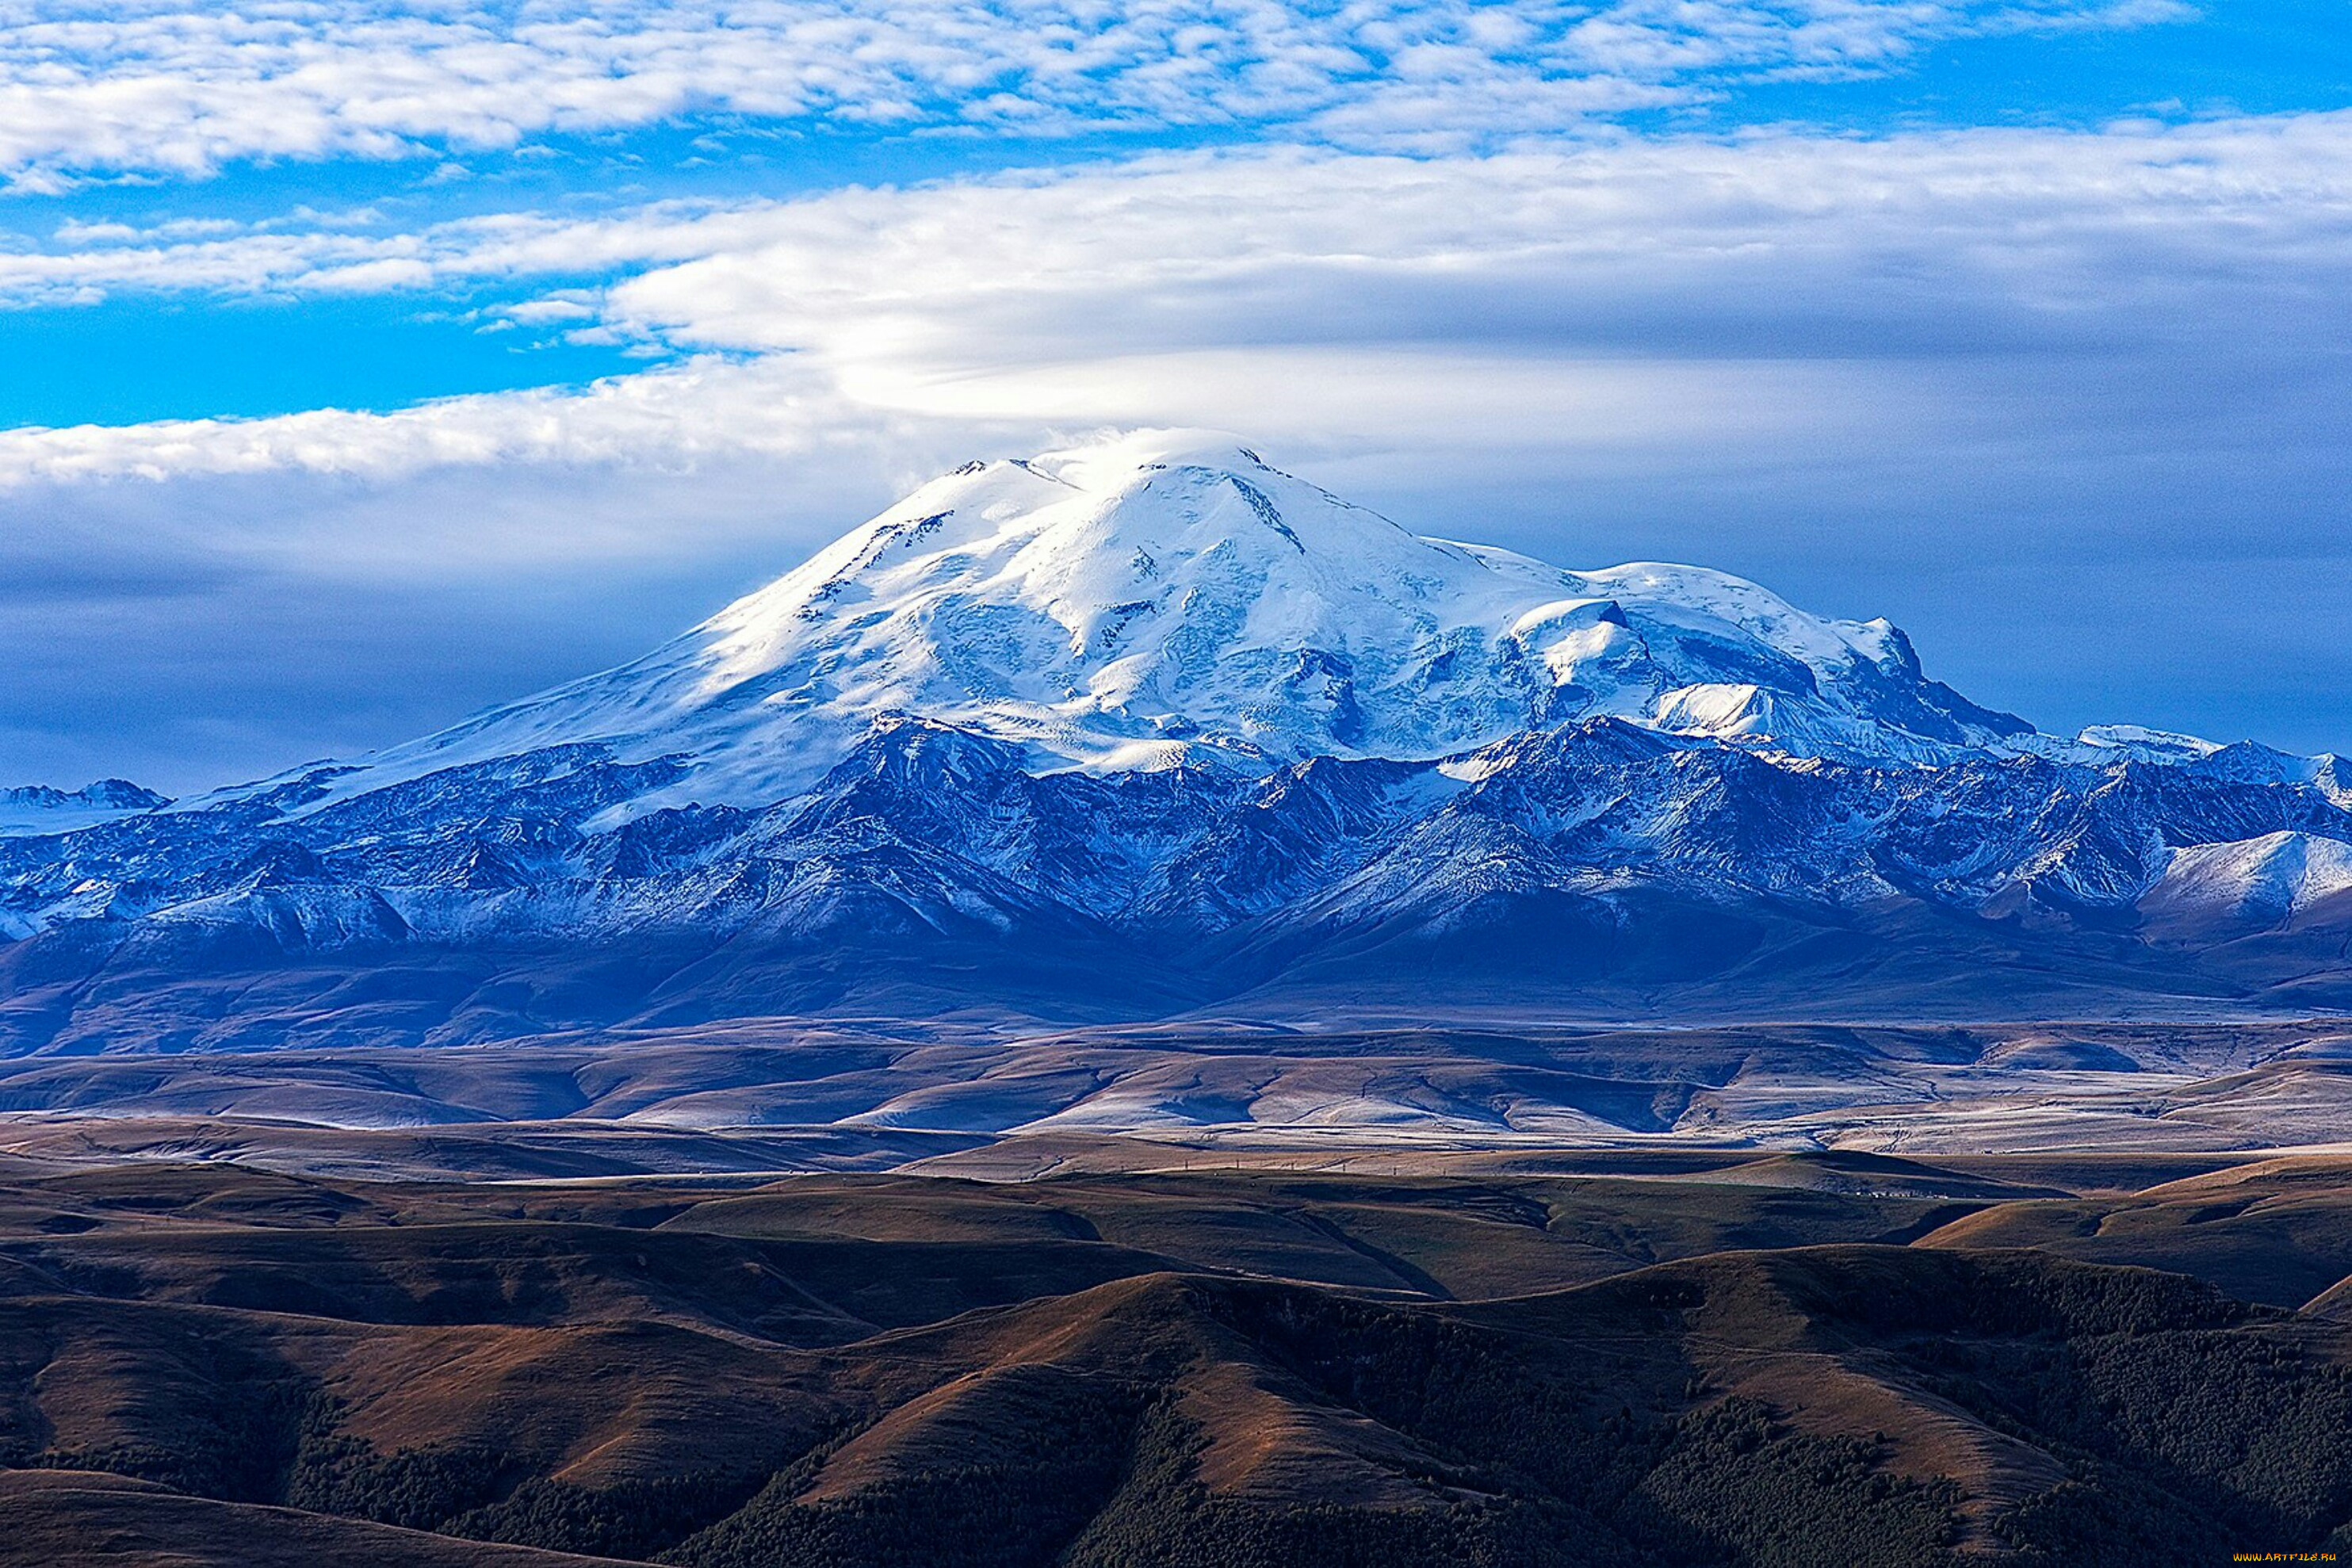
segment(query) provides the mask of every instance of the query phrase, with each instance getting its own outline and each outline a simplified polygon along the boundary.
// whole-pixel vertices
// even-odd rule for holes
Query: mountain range
[[[1290,1020],[1531,1011],[1563,1019],[2289,1016],[2352,1006],[2352,764],[2116,725],[2057,738],[1931,680],[1900,629],[1806,615],[1755,584],[1696,567],[1642,563],[1580,573],[1489,547],[1421,537],[1209,435],[1152,432],[948,473],[643,659],[480,714],[419,741],[173,802],[125,783],[0,794],[0,1054],[292,1044],[415,1045],[785,1014],[1112,1022],[1208,1016]]]

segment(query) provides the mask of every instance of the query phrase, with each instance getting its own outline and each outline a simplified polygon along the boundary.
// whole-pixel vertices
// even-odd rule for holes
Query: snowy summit
[[[1515,733],[1601,717],[1798,757],[1928,762],[2032,733],[2022,720],[1979,708],[1924,676],[1905,636],[1883,619],[1859,624],[1809,616],[1754,584],[1699,567],[1643,563],[1571,572],[1492,547],[1426,538],[1278,469],[1227,435],[1160,431],[1129,434],[1027,458],[974,462],[931,481],[776,580],[638,661],[495,710],[382,757],[394,775],[583,741],[610,743],[632,759],[683,754],[696,765],[695,797],[754,804],[804,789],[884,716],[916,716],[1019,745],[1038,769],[1126,770],[1223,763],[1255,770],[1316,755],[1426,760],[1464,753]]]

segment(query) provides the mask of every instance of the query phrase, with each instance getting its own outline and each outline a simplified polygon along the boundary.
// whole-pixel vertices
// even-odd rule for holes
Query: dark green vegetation
[[[2241,1164],[1714,1153],[1534,1160],[1432,1156],[1417,1176],[1220,1171],[989,1184],[929,1176],[805,1176],[762,1183],[361,1184],[168,1162],[78,1171],[16,1163],[0,1187],[0,1562],[551,1565],[594,1558],[719,1568],[920,1564],[940,1568],[1381,1568],[1387,1564],[1836,1565],[2223,1563],[2232,1552],[2352,1548],[2352,1335],[2336,1283],[2352,1272],[2352,1166],[2313,1159]]]

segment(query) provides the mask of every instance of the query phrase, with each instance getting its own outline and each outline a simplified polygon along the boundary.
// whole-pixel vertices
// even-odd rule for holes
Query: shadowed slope
[[[0,1560],[33,1563],[60,1532],[98,1530],[160,1565],[167,1544],[203,1563],[247,1530],[257,1554],[490,1567],[467,1539],[706,1568],[1407,1564],[1952,1568],[1994,1552],[2023,1565],[2202,1563],[2246,1540],[2315,1549],[2352,1518],[2352,1460],[2328,1437],[2352,1421],[2352,1339],[2334,1317],[2254,1307],[2187,1278],[2014,1251],[1810,1242],[1916,1234],[1966,1205],[1995,1216],[2066,1199],[2006,1204],[1999,1161],[1950,1169],[1874,1156],[1812,1159],[1694,1152],[1636,1176],[1363,1177],[1233,1172],[990,1184],[910,1177],[803,1177],[742,1192],[673,1183],[362,1185],[213,1167],[148,1166],[0,1181],[0,1497],[50,1489]],[[2295,1177],[2258,1165],[2154,1189],[2156,1205]]]
[[[231,1504],[183,1496],[123,1477],[101,1473],[0,1470],[0,1515],[6,1519],[7,1545],[0,1550],[12,1561],[100,1568],[312,1568],[327,1563],[369,1564],[369,1568],[593,1568],[611,1560],[481,1542],[281,1508]]]
[[[2151,1187],[2128,1195],[2042,1200],[2004,1205],[1962,1217],[1924,1237],[1921,1245],[1957,1247],[2031,1246],[2071,1258],[2163,1268],[2208,1279],[2244,1299],[2295,1308],[2332,1291],[2352,1273],[2352,1160],[2336,1156],[2287,1158],[2251,1163]]]

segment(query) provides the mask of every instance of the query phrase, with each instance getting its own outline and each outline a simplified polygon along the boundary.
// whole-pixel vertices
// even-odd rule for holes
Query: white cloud
[[[623,279],[607,291],[605,310],[619,322],[695,344],[813,352],[860,387],[997,362],[1223,343],[1477,339],[1657,351],[1678,318],[1709,324],[1703,352],[1899,353],[1934,339],[2149,331],[2148,306],[2252,294],[2300,300],[2352,267],[2352,113],[2091,132],[1976,131],[1863,140],[1776,134],[1726,141],[1686,138],[1438,161],[1281,152],[1185,158],[904,191],[858,191],[676,224],[600,226],[594,241],[614,251],[709,245],[707,254]],[[539,235],[477,251],[467,264],[520,265],[569,242]],[[1830,335],[1842,320],[1885,339],[1840,346]]]
[[[850,188],[792,201],[668,203],[586,220],[517,212],[390,231],[376,212],[286,217],[231,233],[219,222],[60,226],[50,247],[0,253],[0,303],[35,304],[121,291],[341,293],[555,278],[617,277],[603,305],[613,321],[713,346],[816,348],[853,339],[973,336],[997,327],[1085,337],[1195,327],[1203,312],[1237,323],[1278,309],[1294,332],[1363,335],[1344,297],[1303,308],[1288,292],[1322,289],[1334,275],[1456,296],[1482,280],[1581,299],[1801,266],[1842,271],[1841,289],[1904,295],[1995,292],[2042,311],[2109,310],[2122,289],[2181,287],[2200,278],[2257,288],[2291,268],[2330,268],[2352,228],[2352,112],[2159,125],[2121,123],[2104,132],[1976,130],[1861,139],[1787,133],[1648,139],[1443,159],[1272,150],[1146,158],[898,189]],[[598,301],[594,290],[567,288],[513,313],[521,321],[578,314]],[[1066,308],[1066,300],[1137,295],[1114,314]]]
[[[514,6],[298,0],[236,12],[169,4],[16,3],[0,5],[0,170],[28,189],[53,189],[77,174],[133,171],[203,175],[237,159],[416,156],[445,150],[513,148],[538,135],[635,128],[699,112],[887,125],[936,124],[1051,134],[1084,129],[1278,124],[1361,145],[1461,146],[1574,127],[1593,114],[1689,98],[1706,73],[1871,70],[1964,33],[2139,25],[2189,14],[2172,0],[1616,0],[1591,10],[1542,0],[1375,0],[1313,8],[1245,0],[1157,0],[1110,8],[1078,0],[761,0],[731,5],[685,0],[547,0]]]
[[[958,459],[977,450],[1031,451],[1107,424],[1229,425],[1327,451],[1375,448],[1406,432],[1463,447],[1508,445],[1663,449],[1703,439],[1750,443],[1900,399],[1890,377],[1866,367],[1764,362],[1533,358],[1486,349],[1268,346],[1164,352],[949,372],[858,392],[805,356],[709,357],[604,381],[585,389],[469,395],[390,413],[323,410],[257,419],[215,418],[0,431],[0,489],[284,473],[389,480],[442,468],[627,468],[681,475],[750,459],[803,462],[842,451],[911,479],[929,473],[928,463],[890,459],[896,450]],[[505,551],[508,542],[471,535],[461,522],[449,541],[431,545],[432,558]],[[566,536],[520,547],[568,552],[577,542]]]
[[[612,382],[584,395],[542,392],[456,399],[402,415],[335,414],[0,437],[0,478],[297,468],[405,471],[438,463],[690,458],[703,450],[782,450],[781,412],[814,405],[950,418],[1005,416],[1008,385],[1058,419],[1108,398],[1100,417],[1154,418],[1151,386],[1174,365],[1234,363],[1279,349],[1501,362],[1516,358],[1906,362],[1976,354],[2293,353],[2341,335],[2352,279],[2352,113],[2084,132],[1983,130],[1862,140],[1781,134],[1660,140],[1440,159],[1281,151],[1202,154],[730,206],[666,205],[583,222],[526,214],[466,219],[411,234],[330,226],[188,238],[107,229],[60,232],[74,248],[0,255],[0,299],[26,304],[130,291],[366,293],[438,287],[558,285],[495,312],[520,324],[785,357],[753,368],[711,361]]]
[[[406,410],[0,432],[0,500],[23,529],[58,497],[248,481],[306,495],[314,480],[406,494],[529,497],[552,475],[611,474],[629,505],[469,510],[419,501],[400,528],[321,531],[308,503],[206,513],[186,558],[267,559],[274,570],[415,580],[658,558],[689,531],[708,484],[791,489],[814,471],[866,476],[826,491],[870,500],[964,456],[1035,449],[1101,424],[1226,425],[1336,477],[1360,472],[1404,495],[1472,472],[1477,494],[1696,492],[1787,518],[1854,515],[1864,503],[1984,510],[1977,533],[2027,551],[2075,527],[2161,553],[2259,492],[2265,512],[2236,531],[2294,558],[2339,529],[2352,380],[2331,350],[2352,324],[2352,115],[2086,132],[1987,131],[1860,141],[1765,134],[1434,160],[1276,152],[1193,156],[722,208],[659,207],[580,224],[528,216],[469,220],[415,235],[268,232],[157,245],[113,235],[66,256],[0,258],[0,288],[220,287],[333,288],[341,280],[568,280],[508,314],[540,330],[572,325],[671,339],[691,357],[587,387],[455,397]],[[1424,512],[1433,524],[1495,532],[1460,516],[1461,497],[1440,494]],[[1866,531],[1839,534],[1832,548],[1857,558],[1877,547]],[[1723,536],[1650,548],[1720,558]],[[677,499],[658,520],[636,509],[660,480]],[[567,281],[590,266],[624,274],[601,291]],[[138,550],[163,526],[142,509]]]
[[[747,366],[717,358],[604,381],[583,391],[544,390],[453,397],[388,414],[326,409],[273,417],[168,420],[124,426],[89,426],[0,431],[0,479],[14,484],[289,472],[382,477],[437,468],[621,463],[684,468],[704,460],[751,452],[790,456],[850,437],[861,428],[811,366],[781,355]]]

